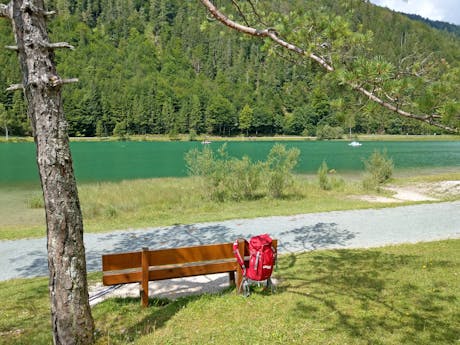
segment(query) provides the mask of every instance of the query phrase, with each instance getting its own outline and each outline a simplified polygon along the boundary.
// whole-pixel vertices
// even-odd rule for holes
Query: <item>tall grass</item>
[[[344,180],[338,175],[328,173],[334,185],[331,190],[320,189],[316,176],[294,176],[294,181],[282,198],[260,197],[238,201],[232,200],[217,202],[209,198],[204,198],[203,194],[209,191],[201,178],[190,177],[186,178],[166,178],[112,182],[79,185],[79,194],[83,212],[85,232],[94,232],[120,229],[162,226],[240,218],[248,218],[278,215],[285,215],[336,210],[387,207],[401,204],[384,204],[359,200],[351,196],[374,194],[378,192],[364,189],[360,180],[355,177],[351,177]],[[30,208],[28,202],[35,194],[40,195],[39,191],[0,189],[0,240],[46,236],[44,208]],[[459,172],[434,176],[424,176],[420,178],[400,178],[393,181],[398,184],[431,182],[460,179]],[[438,196],[443,200],[458,200],[458,196]]]

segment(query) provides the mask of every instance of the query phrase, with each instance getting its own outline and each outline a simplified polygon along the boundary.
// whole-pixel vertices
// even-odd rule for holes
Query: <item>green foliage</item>
[[[321,140],[336,139],[340,139],[344,136],[344,131],[342,127],[333,127],[329,125],[325,125],[321,127],[318,127],[316,134],[317,138]]]
[[[332,189],[332,185],[330,179],[328,175],[328,171],[329,171],[326,161],[323,161],[317,172],[319,183],[320,188],[323,190],[328,190]]]
[[[126,137],[127,133],[127,127],[125,122],[123,121],[116,123],[114,128],[113,131],[113,135],[121,139],[123,139]]]
[[[187,152],[185,156],[186,164],[190,175],[203,177],[205,187],[204,192],[210,198],[221,202],[227,200],[249,200],[255,198],[257,195],[261,180],[260,178],[263,166],[259,163],[253,163],[246,155],[241,159],[233,158],[229,157],[226,151],[226,145],[224,144],[215,155],[210,147],[204,146],[202,150],[194,149]]]
[[[386,150],[382,152],[375,150],[368,160],[364,160],[365,169],[366,173],[363,183],[364,188],[369,189],[377,189],[391,178],[393,173],[394,167],[392,159],[388,157]]]
[[[248,134],[252,124],[253,118],[253,111],[250,106],[246,104],[241,111],[239,115],[239,127],[241,131],[246,133],[247,134]]]
[[[292,186],[294,180],[292,171],[296,164],[300,151],[295,148],[287,150],[285,146],[280,144],[275,144],[269,153],[266,162],[252,162],[249,157],[245,156],[240,159],[228,156],[225,143],[218,151],[217,156],[210,147],[205,146],[200,150],[195,148],[187,152],[185,156],[186,165],[191,176],[198,176],[202,178],[205,186],[204,191],[211,199],[219,201],[234,200],[248,200],[263,196],[267,193],[275,198],[280,198],[285,194],[288,187]],[[262,181],[265,181],[265,192],[262,188]]]
[[[341,178],[336,175],[336,171],[333,169],[329,170],[326,161],[323,161],[318,169],[317,174],[319,186],[321,190],[329,191],[329,190],[341,188],[345,186],[345,181]]]
[[[298,158],[300,154],[300,150],[296,148],[292,148],[287,150],[285,145],[279,144],[275,144],[269,152],[266,163],[266,174],[267,178],[268,192],[272,197],[277,198],[282,197],[287,188],[293,184],[293,170],[298,162]]]
[[[196,130],[192,128],[189,133],[188,140],[191,141],[196,141],[197,139],[197,134]]]
[[[351,127],[331,105],[335,99],[344,98],[345,113],[356,114],[353,132],[432,133],[434,129],[413,121],[397,121],[381,109],[362,115],[362,100],[343,87],[344,81],[355,81],[387,99],[385,94],[402,99],[400,103],[415,111],[439,114],[446,125],[458,127],[458,87],[460,52],[460,38],[433,29],[363,1],[323,0],[319,3],[296,0],[287,2],[267,1],[257,3],[259,19],[246,1],[240,4],[249,21],[256,22],[261,20],[276,28],[281,35],[305,49],[342,64],[336,66],[336,73],[328,75],[309,64],[293,64],[287,59],[280,59],[270,43],[236,34],[216,22],[208,22],[200,2],[138,0],[134,1],[106,0],[84,1],[54,0],[46,2],[49,9],[58,9],[59,14],[50,23],[50,41],[66,41],[78,48],[74,52],[56,51],[59,74],[64,78],[79,77],[80,83],[63,88],[64,110],[68,119],[70,136],[113,135],[122,137],[128,134],[168,134],[173,130],[183,135],[193,129],[199,134],[234,135],[241,131],[247,135],[276,134],[315,135],[317,127]],[[20,82],[21,78],[16,55],[0,49],[0,100],[9,115],[9,134],[22,136],[31,134],[22,92],[8,93],[4,90],[11,84]],[[14,45],[10,23],[0,20],[0,46]],[[224,10],[237,20],[243,19],[233,6],[226,6]]]

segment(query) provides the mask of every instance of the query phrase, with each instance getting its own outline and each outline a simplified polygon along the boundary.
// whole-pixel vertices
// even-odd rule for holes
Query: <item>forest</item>
[[[69,135],[79,137],[166,134],[172,138],[180,134],[189,134],[191,138],[199,134],[227,136],[242,135],[300,135],[326,138],[341,137],[343,133],[418,134],[441,133],[440,129],[419,121],[402,118],[376,105],[342,85],[339,76],[328,75],[314,64],[302,62],[288,54],[271,49],[264,40],[244,36],[225,27],[210,17],[199,1],[159,0],[47,0],[47,7],[59,14],[49,22],[50,39],[55,42],[64,41],[75,47],[73,51],[56,51],[57,72],[64,78],[78,78],[79,82],[63,88],[64,109],[69,125]],[[460,39],[456,31],[439,30],[426,24],[361,0],[323,0],[315,2],[297,0],[281,2],[271,1],[258,2],[260,14],[283,29],[287,25],[275,15],[297,11],[310,16],[312,27],[324,25],[318,18],[361,32],[364,42],[358,53],[369,58],[383,59],[396,68],[414,71],[427,70],[438,79],[428,83],[401,84],[400,89],[411,91],[412,102],[422,110],[441,113],[446,124],[459,124]],[[22,92],[8,92],[6,88],[22,80],[15,51],[1,49],[0,54],[0,135],[31,136]],[[11,46],[14,41],[9,22],[0,21],[0,46]],[[220,6],[238,20],[239,12],[229,3]]]

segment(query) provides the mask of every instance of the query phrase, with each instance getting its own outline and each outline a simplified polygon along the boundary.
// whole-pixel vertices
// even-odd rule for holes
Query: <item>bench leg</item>
[[[147,307],[148,305],[148,299],[149,289],[148,285],[149,281],[149,269],[148,248],[143,248],[142,251],[142,280],[140,284],[140,289],[141,303],[143,307]]]
[[[231,272],[229,272],[229,284],[230,286],[234,286],[236,285],[235,276],[235,272],[233,271]]]
[[[243,271],[240,265],[238,263],[236,273],[236,290],[238,294],[242,293]],[[238,243],[238,250],[242,259],[243,257],[243,261],[245,257],[245,252],[246,250],[245,245],[246,245],[244,240],[239,238]]]

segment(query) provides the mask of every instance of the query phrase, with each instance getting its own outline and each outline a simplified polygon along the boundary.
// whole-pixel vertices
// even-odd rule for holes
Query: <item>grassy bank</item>
[[[254,200],[217,202],[202,197],[204,185],[196,178],[167,178],[143,180],[134,180],[110,183],[84,184],[79,186],[79,190],[86,232],[99,232],[120,229],[162,226],[240,218],[295,214],[339,210],[385,207],[400,205],[405,203],[381,203],[359,200],[358,196],[371,193],[362,188],[359,178],[350,177],[339,187],[329,191],[320,190],[316,176],[296,176],[296,184],[285,197],[278,199],[266,197]],[[0,192],[0,240],[45,236],[45,222],[42,197],[40,190],[6,188]],[[416,183],[425,181],[460,180],[460,172],[449,174],[428,175],[417,178]],[[415,180],[411,176],[393,181],[402,184]]]
[[[329,250],[282,256],[275,274],[280,281],[276,294],[270,295],[257,291],[246,299],[229,291],[218,294],[182,298],[175,301],[151,299],[151,307],[144,309],[139,306],[139,298],[109,299],[93,308],[97,331],[97,344],[264,344],[372,344],[397,345],[401,344],[432,345],[455,344],[459,343],[460,307],[460,255],[460,240],[444,241],[361,250]],[[47,344],[51,342],[47,286],[46,278],[0,282],[0,297],[3,302],[0,308],[0,344]],[[100,279],[100,275],[91,274],[90,280]]]

